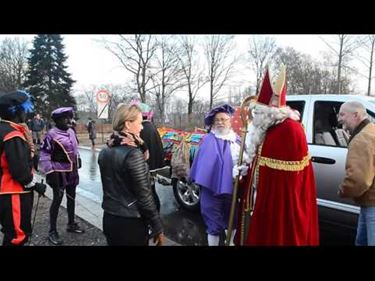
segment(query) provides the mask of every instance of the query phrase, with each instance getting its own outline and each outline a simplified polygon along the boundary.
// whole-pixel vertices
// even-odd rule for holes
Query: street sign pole
[[[104,144],[104,119],[102,119],[102,144]]]
[[[101,129],[102,137],[102,143],[104,143],[104,120],[109,118],[108,117],[109,106],[110,96],[111,96],[109,92],[105,90],[99,90],[96,95],[97,109],[98,119],[102,119]]]

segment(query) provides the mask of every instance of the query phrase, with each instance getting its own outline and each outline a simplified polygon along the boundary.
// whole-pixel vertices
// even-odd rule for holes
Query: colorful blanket
[[[189,147],[189,151],[191,162],[194,156],[198,149],[200,143],[205,134],[205,130],[196,128],[193,132],[188,132],[165,127],[157,128],[163,143],[163,148],[166,156],[166,160],[171,160],[174,153],[179,145],[183,140]]]

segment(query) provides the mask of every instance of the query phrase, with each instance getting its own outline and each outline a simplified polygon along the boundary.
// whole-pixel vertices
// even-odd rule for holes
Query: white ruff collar
[[[218,131],[212,130],[211,131],[216,137],[221,139],[226,140],[233,142],[236,142],[236,135],[235,133],[231,128],[229,133],[224,135],[217,132]]]

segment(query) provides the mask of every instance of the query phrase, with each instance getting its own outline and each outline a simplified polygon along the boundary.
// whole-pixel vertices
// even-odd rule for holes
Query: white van
[[[375,98],[355,95],[296,95],[294,96],[287,96],[287,104],[301,113],[301,122],[305,128],[309,150],[313,163],[318,195],[319,215],[319,220],[321,231],[321,239],[324,243],[325,236],[337,237],[336,241],[332,239],[330,242],[340,244],[354,244],[354,240],[356,232],[356,224],[359,211],[359,207],[354,205],[352,199],[342,199],[337,194],[338,187],[345,175],[345,164],[347,152],[347,141],[349,136],[338,126],[337,117],[341,105],[347,101],[357,101],[362,103],[366,108],[371,121],[375,122]]]

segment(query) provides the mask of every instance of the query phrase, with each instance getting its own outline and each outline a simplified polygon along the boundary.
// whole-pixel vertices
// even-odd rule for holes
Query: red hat
[[[266,68],[259,93],[257,102],[265,105],[277,107],[281,107],[286,106],[286,70],[284,65],[282,65],[278,78],[275,83],[273,88],[271,82],[268,67]]]

